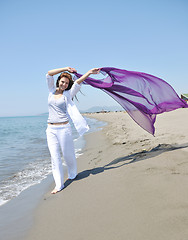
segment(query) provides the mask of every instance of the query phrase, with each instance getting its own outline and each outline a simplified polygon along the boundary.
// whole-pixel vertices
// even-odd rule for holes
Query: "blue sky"
[[[100,0],[91,1],[35,0],[30,1],[24,0],[8,0],[0,2],[0,27],[1,31],[0,46],[0,67],[1,71],[0,104],[0,116],[34,115],[47,112],[47,102],[48,92],[45,77],[46,72],[51,69],[69,66],[76,68],[79,73],[84,73],[94,67],[115,67],[135,71],[145,72],[159,77],[170,83],[179,94],[188,92],[188,1],[184,0],[128,0],[104,1]],[[118,105],[110,97],[101,91],[88,86],[83,86],[82,91],[84,95],[78,94],[79,101],[77,105],[80,110],[84,110],[94,106],[111,106]]]

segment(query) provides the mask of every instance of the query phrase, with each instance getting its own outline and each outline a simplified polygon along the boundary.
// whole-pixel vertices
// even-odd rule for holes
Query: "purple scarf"
[[[104,67],[106,68],[101,68],[101,73],[106,77],[100,80],[88,77],[84,82],[84,84],[88,84],[94,87],[102,90],[108,94],[113,98],[123,107],[136,123],[140,125],[144,129],[148,132],[154,135],[155,131],[154,123],[156,119],[156,115],[161,113],[171,111],[180,108],[187,108],[188,106],[186,102],[180,98],[174,90],[168,83],[161,79],[151,75],[144,73],[108,67]],[[83,76],[78,73],[74,73],[76,77]]]

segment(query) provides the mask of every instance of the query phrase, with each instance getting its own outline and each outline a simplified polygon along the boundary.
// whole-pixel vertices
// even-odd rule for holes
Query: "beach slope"
[[[96,240],[112,240],[117,239],[138,240],[142,239],[155,240],[164,240],[169,239],[173,240],[188,239],[188,126],[188,109],[180,109],[175,111],[158,115],[156,125],[156,135],[154,137],[139,127],[125,112],[90,114],[86,116],[109,122],[102,131],[99,131],[86,135],[86,146],[83,154],[78,160],[78,167],[79,173],[77,179],[73,181],[66,181],[66,189],[55,195],[51,195],[50,190],[44,197],[35,213],[34,222],[32,227],[25,239],[30,240],[45,240],[49,239],[58,240],[62,239],[71,240],[79,240],[83,239]]]

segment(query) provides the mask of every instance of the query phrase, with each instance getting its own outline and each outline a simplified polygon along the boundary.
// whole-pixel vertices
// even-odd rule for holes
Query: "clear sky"
[[[0,116],[34,115],[47,112],[47,102],[48,92],[45,77],[46,72],[51,69],[69,66],[76,68],[78,72],[82,74],[94,67],[113,67],[148,73],[159,77],[170,83],[179,94],[188,92],[188,0],[97,0],[93,1],[83,0],[76,1],[50,0],[7,0],[0,2],[0,27],[1,31],[0,44],[0,67],[1,71],[0,88]],[[77,105],[80,110],[85,110],[94,106],[112,106],[116,105],[113,99],[101,91],[88,86],[83,86],[82,91],[84,95],[78,94],[79,101]]]

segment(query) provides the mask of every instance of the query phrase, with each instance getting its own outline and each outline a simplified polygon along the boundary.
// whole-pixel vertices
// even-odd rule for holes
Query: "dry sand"
[[[44,197],[35,213],[34,223],[31,230],[25,239],[29,240],[33,239],[38,240],[61,240],[112,240],[116,239],[123,240],[139,240],[143,239],[148,240],[188,240],[188,234],[188,120],[188,109],[182,109],[167,113],[157,116],[156,129],[156,135],[154,137],[142,129],[124,112],[91,114],[87,116],[108,122],[108,125],[101,131],[86,135],[86,147],[84,153],[78,160],[78,164],[79,172],[77,180],[70,182],[66,181],[66,189],[55,195],[51,195],[50,190]]]

